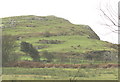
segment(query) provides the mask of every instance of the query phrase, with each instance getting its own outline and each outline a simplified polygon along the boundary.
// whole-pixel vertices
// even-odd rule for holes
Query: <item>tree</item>
[[[40,60],[39,51],[38,53],[37,49],[34,48],[32,44],[25,42],[21,42],[21,51],[25,52],[25,53],[30,55],[33,59],[33,61],[39,61]]]
[[[120,28],[120,11],[119,10],[120,10],[119,6],[120,7],[120,2],[118,3],[118,0],[116,0],[116,2],[111,2],[111,0],[108,0],[107,3],[105,3],[105,0],[104,3],[102,3],[100,5],[101,16],[103,19],[104,21],[104,25],[107,26],[112,32],[118,33],[118,31],[120,31],[119,28]],[[115,7],[113,5],[117,5],[118,4],[118,6]],[[104,5],[104,3],[106,4]],[[112,4],[111,4],[112,3]],[[118,9],[117,8],[118,8]],[[118,10],[118,11],[117,10]],[[119,15],[119,16],[118,15]],[[117,28],[116,28],[117,27]],[[118,28],[119,27],[119,28]]]
[[[15,49],[17,44],[16,45],[16,41],[15,37],[14,37],[10,35],[3,35],[2,38],[2,63],[4,67],[5,65],[5,64],[9,62],[15,61],[19,58],[18,57],[15,53]]]
[[[102,14],[103,19],[105,19],[106,20],[107,18],[107,22],[103,21],[105,22],[105,26],[107,26],[112,32],[117,33],[118,33],[118,38],[120,37],[119,35],[120,33],[120,1],[118,0],[114,0],[112,1],[116,1],[116,4],[112,3],[114,2],[109,2],[112,0],[109,0],[110,1],[106,4],[105,2],[106,6],[104,6],[100,4],[100,10]],[[120,55],[119,53],[120,51],[120,43],[118,39],[118,56],[119,55]],[[112,5],[113,4],[116,5],[116,8]],[[118,58],[118,60],[120,60],[119,57]]]

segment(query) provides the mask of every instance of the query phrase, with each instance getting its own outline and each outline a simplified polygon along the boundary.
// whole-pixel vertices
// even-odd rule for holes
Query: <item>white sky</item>
[[[88,25],[98,34],[101,39],[101,40],[108,41],[113,43],[117,43],[118,41],[118,37],[116,33],[111,33],[109,32],[111,31],[104,26],[100,24],[104,22],[102,19],[101,20],[99,8],[100,2],[106,2],[109,0],[1,0],[0,3],[0,10],[1,10],[0,14],[0,18],[5,17],[13,16],[26,15],[36,15],[40,16],[55,15],[55,16],[64,18],[75,24],[84,24]],[[117,8],[117,2],[120,0],[111,0],[112,6],[116,6]]]

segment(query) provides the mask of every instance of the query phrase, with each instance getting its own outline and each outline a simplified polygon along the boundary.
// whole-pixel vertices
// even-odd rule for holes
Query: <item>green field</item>
[[[3,68],[3,76],[2,74],[3,80],[70,80],[68,79],[75,80],[117,80],[118,78],[118,69],[116,68],[111,68],[105,69],[101,68],[93,69],[88,68],[84,69],[80,69],[66,68],[16,68],[14,67],[10,68],[6,67],[8,68]]]

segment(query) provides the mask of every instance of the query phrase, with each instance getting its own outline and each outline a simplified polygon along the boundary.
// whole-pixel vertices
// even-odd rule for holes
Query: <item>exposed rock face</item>
[[[94,51],[88,52],[85,54],[85,58],[88,59],[93,60],[97,60],[102,61],[100,60],[105,61],[107,61],[105,62],[110,61],[118,61],[118,52],[116,51],[109,51],[106,50],[102,51]]]

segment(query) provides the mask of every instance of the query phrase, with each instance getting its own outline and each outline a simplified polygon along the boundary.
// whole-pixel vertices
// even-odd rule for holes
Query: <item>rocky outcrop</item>
[[[106,61],[118,61],[118,52],[116,51],[110,51],[104,50],[102,51],[92,51],[85,53],[84,57],[87,59],[92,60],[104,61],[108,62]]]

